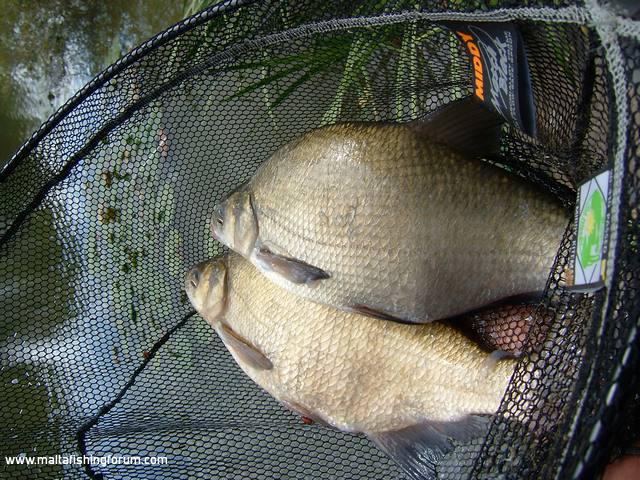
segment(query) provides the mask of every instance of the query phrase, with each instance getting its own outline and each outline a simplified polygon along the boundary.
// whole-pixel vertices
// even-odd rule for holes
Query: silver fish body
[[[363,432],[372,437],[417,426],[437,426],[438,431],[453,437],[462,437],[460,425],[467,424],[473,414],[493,414],[497,409],[515,366],[515,360],[488,361],[488,354],[453,328],[437,322],[420,325],[403,325],[343,311],[307,300],[283,289],[268,280],[240,255],[232,254],[224,260],[212,260],[194,268],[187,278],[186,292],[199,313],[216,329],[229,350],[245,373],[274,397],[303,414],[345,431]],[[452,432],[447,430],[447,425],[458,425]]]
[[[212,228],[215,237],[247,258],[279,285],[300,296],[345,310],[419,323],[450,317],[509,297],[543,290],[569,217],[555,197],[497,167],[459,153],[406,124],[344,123],[316,129],[282,147],[260,167],[250,182],[217,206]]]

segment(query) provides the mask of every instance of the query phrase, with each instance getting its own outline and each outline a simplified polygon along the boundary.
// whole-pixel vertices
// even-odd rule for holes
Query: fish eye
[[[200,271],[198,270],[194,270],[190,279],[191,286],[195,289],[198,285],[200,277]]]
[[[222,207],[221,205],[217,205],[214,209],[214,218],[217,224],[221,226],[224,224],[224,218],[222,212]]]

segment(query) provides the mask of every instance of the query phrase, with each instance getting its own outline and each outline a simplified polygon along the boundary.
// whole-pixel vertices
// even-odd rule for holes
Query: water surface
[[[44,121],[99,72],[137,45],[180,20],[183,16],[184,2],[161,0],[111,0],[107,1],[65,0],[40,0],[36,2],[26,2],[15,0],[4,0],[0,24],[0,164],[4,164]]]

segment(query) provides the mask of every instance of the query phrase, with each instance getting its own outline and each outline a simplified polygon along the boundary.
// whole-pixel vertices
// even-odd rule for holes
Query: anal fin
[[[544,298],[544,291],[533,291],[529,292],[526,292],[509,296],[488,305],[488,307],[494,307],[502,305],[509,304],[535,305],[541,302]]]
[[[380,309],[372,307],[362,304],[355,304],[346,308],[345,310],[367,316],[384,320],[394,321],[395,322],[405,324],[415,324],[418,322],[413,322],[396,316],[386,312]]]
[[[452,422],[439,422],[427,421],[398,430],[372,433],[366,433],[371,440],[403,469],[411,480],[422,480],[436,477],[436,465],[444,456],[454,448],[453,441],[465,442],[486,433],[490,422],[490,418],[474,415],[469,415],[460,420]]]
[[[297,259],[278,254],[273,252],[267,246],[261,245],[256,248],[255,258],[259,266],[268,272],[276,274],[295,284],[308,284],[318,280],[326,279],[332,277],[329,273],[319,268]]]
[[[269,370],[273,368],[273,364],[267,356],[247,340],[241,336],[225,323],[221,322],[218,326],[217,331],[223,342],[236,353],[241,360],[254,368],[261,370]]]

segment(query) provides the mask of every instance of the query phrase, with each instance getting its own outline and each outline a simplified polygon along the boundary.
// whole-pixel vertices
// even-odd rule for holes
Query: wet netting
[[[632,19],[594,2],[579,4],[558,0],[501,1],[337,1],[226,2],[195,15],[145,43],[99,75],[44,124],[0,172],[0,437],[2,478],[106,478],[110,479],[281,478],[380,479],[403,478],[400,469],[364,437],[304,423],[246,378],[210,327],[192,309],[183,291],[184,272],[194,263],[223,252],[208,231],[207,221],[214,203],[249,177],[277,148],[306,131],[335,121],[406,121],[420,117],[453,100],[473,93],[472,64],[463,44],[442,21],[512,21],[521,32],[530,69],[538,129],[536,140],[509,124],[504,127],[498,164],[544,187],[573,209],[578,185],[606,167],[613,169],[605,287],[593,293],[575,293],[565,287],[576,235],[569,225],[548,282],[546,295],[534,313],[529,338],[542,339],[521,360],[487,436],[459,446],[437,464],[436,478],[592,478],[632,441],[638,425],[638,332],[640,272],[638,206],[640,187],[640,26]],[[22,458],[59,455],[167,457],[168,464],[129,465],[116,463],[9,465],[5,455]]]

